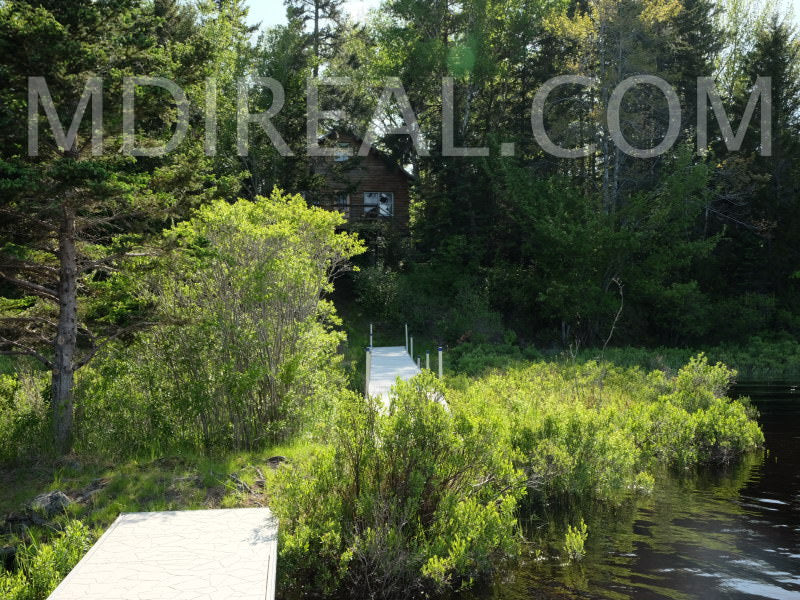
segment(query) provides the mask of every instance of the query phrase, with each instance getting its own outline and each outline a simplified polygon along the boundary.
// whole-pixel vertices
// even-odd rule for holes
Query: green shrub
[[[585,543],[588,537],[588,527],[582,518],[579,525],[575,527],[569,525],[565,535],[564,546],[564,551],[568,559],[572,561],[580,560],[585,555]]]
[[[484,374],[489,371],[508,367],[514,364],[541,358],[541,354],[533,347],[523,348],[513,343],[492,344],[468,342],[456,346],[446,353],[446,362],[448,371],[473,377]]]
[[[746,343],[738,345],[726,344],[706,348],[704,353],[712,361],[719,361],[736,370],[741,378],[758,379],[792,378],[800,375],[800,341],[790,337],[769,339],[753,336]],[[639,366],[646,369],[660,369],[668,371],[676,371],[693,357],[698,351],[688,348],[668,348],[664,347],[652,348],[620,347],[607,349],[604,354],[606,360],[620,366]],[[601,352],[596,349],[585,349],[576,357],[581,361],[598,360]]]
[[[706,410],[719,399],[725,396],[736,377],[736,372],[730,369],[721,363],[710,365],[704,353],[691,358],[687,364],[681,368],[671,382],[672,391],[661,399],[676,405],[691,413],[701,410]]]
[[[516,505],[524,490],[524,478],[513,466],[514,457],[508,437],[507,425],[498,411],[484,411],[472,404],[441,404],[445,391],[433,376],[427,373],[396,387],[396,396],[385,413],[372,401],[346,393],[338,403],[335,422],[330,431],[330,443],[305,462],[280,471],[276,477],[276,495],[272,506],[281,520],[281,561],[287,590],[348,590],[356,597],[399,598],[427,588],[467,586],[472,578],[491,570],[496,561],[517,551]]]
[[[158,324],[124,347],[117,346],[81,375],[77,394],[83,410],[83,424],[79,424],[78,449],[103,452],[132,451],[171,446],[205,449],[247,449],[277,442],[301,430],[314,414],[314,407],[344,381],[336,351],[344,336],[334,328],[340,324],[332,304],[322,297],[332,290],[332,278],[346,267],[347,260],[364,249],[353,235],[335,232],[343,220],[340,214],[307,206],[301,196],[285,196],[276,190],[271,197],[231,204],[220,201],[198,210],[192,219],[164,233],[173,251],[154,263],[148,263],[141,296],[155,308]]]
[[[432,338],[451,343],[470,341],[481,343],[502,341],[505,332],[500,313],[491,309],[485,284],[470,270],[465,271],[459,263],[458,251],[448,247],[434,261],[411,263],[406,270],[393,270],[380,263],[362,268],[355,278],[357,301],[368,314],[383,320],[393,320],[399,328],[407,322],[413,331],[425,331]]]
[[[398,386],[388,409],[348,392],[336,401],[333,422],[315,432],[320,445],[307,459],[282,469],[273,476],[271,505],[281,520],[280,541],[282,586],[301,595],[349,593],[353,597],[400,598],[434,589],[464,587],[517,549],[516,509],[526,489],[532,502],[617,501],[632,493],[649,493],[656,482],[649,470],[728,460],[762,444],[764,438],[747,405],[724,396],[735,373],[720,364],[710,365],[704,356],[697,356],[675,374],[587,362],[575,364],[548,362],[523,364],[515,352],[515,366],[471,381],[462,377],[448,390],[428,372]],[[582,557],[588,528],[583,524],[567,529],[564,549],[571,561]],[[477,362],[482,346],[471,346]]]
[[[637,368],[626,369],[590,361],[582,364],[536,363],[493,373],[451,392],[450,401],[499,409],[506,415],[519,465],[527,474],[531,491],[541,498],[576,497],[614,500],[631,490],[643,490],[652,478],[647,471],[658,464],[673,467],[684,467],[704,462],[727,461],[763,443],[763,436],[748,404],[724,396],[735,374],[722,365],[709,365],[705,357],[699,355],[672,377],[661,371],[645,372]]]
[[[85,525],[78,521],[71,521],[53,542],[44,544],[32,543],[17,553],[17,571],[10,573],[0,573],[0,597],[4,600],[45,600],[88,550],[93,541],[93,536]]]
[[[400,277],[398,272],[387,268],[381,262],[380,264],[363,267],[354,275],[354,283],[358,301],[364,311],[375,319],[382,320],[388,320],[394,318],[398,310],[398,300]]]

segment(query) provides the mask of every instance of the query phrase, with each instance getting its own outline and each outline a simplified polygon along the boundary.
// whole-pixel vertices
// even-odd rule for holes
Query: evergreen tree
[[[173,154],[163,157],[127,156],[120,153],[123,77],[157,73],[189,88],[199,85],[196,70],[178,60],[184,51],[193,54],[188,41],[198,30],[180,43],[163,36],[171,34],[166,5],[134,0],[47,2],[13,0],[0,5],[0,44],[4,82],[0,111],[2,150],[0,157],[4,191],[0,204],[0,273],[4,285],[0,319],[0,352],[33,356],[52,369],[52,397],[55,444],[61,452],[69,449],[73,417],[72,391],[75,371],[85,365],[107,342],[140,325],[142,307],[126,305],[124,284],[116,275],[119,262],[141,254],[148,234],[187,214],[191,208],[224,191],[211,173],[196,136]],[[31,108],[38,120],[40,143],[34,156],[28,154],[26,135],[28,80],[32,76],[43,77],[61,123],[68,128],[90,76],[102,76],[104,150],[100,156],[92,153],[93,128],[87,113],[71,142],[58,141],[38,105]],[[162,144],[172,133],[177,107],[155,88],[143,87],[136,96],[136,144],[145,147]],[[187,21],[178,20],[177,28],[186,35]]]
[[[345,0],[285,0],[287,11],[288,20],[310,25],[309,42],[311,53],[310,61],[312,65],[312,73],[315,78],[319,76],[320,67],[335,54],[340,38],[339,31],[344,22],[344,15],[342,9]]]

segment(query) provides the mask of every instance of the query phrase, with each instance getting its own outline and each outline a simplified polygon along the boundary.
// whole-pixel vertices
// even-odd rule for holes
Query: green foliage
[[[355,277],[356,300],[364,310],[375,317],[389,322],[398,328],[407,322],[413,331],[423,331],[433,339],[450,343],[469,341],[481,343],[502,341],[507,332],[503,325],[501,315],[490,307],[487,289],[457,258],[465,250],[461,243],[451,240],[451,244],[446,250],[445,255],[429,262],[414,262],[406,271],[391,267],[382,262],[361,268]]]
[[[147,266],[141,297],[154,306],[160,325],[137,336],[133,344],[117,347],[81,378],[80,391],[84,421],[80,435],[85,448],[106,452],[122,446],[129,450],[161,446],[232,449],[258,447],[301,430],[331,389],[343,385],[336,350],[343,336],[333,328],[340,323],[331,304],[322,297],[332,289],[331,280],[363,246],[353,235],[335,232],[342,219],[338,214],[308,207],[300,196],[285,196],[276,190],[271,197],[233,203],[217,202],[197,211],[192,219],[166,231],[165,237],[175,250]]]
[[[52,543],[40,544],[33,542],[17,552],[17,571],[0,573],[0,596],[5,600],[45,600],[88,550],[94,540],[93,535],[85,525],[79,521],[71,521]]]
[[[482,375],[489,371],[507,367],[514,364],[543,358],[541,354],[533,345],[522,349],[518,344],[509,343],[513,338],[513,333],[509,332],[506,343],[498,344],[484,344],[469,342],[457,345],[447,351],[445,364],[448,371],[461,375],[473,377]]]
[[[469,405],[444,404],[441,384],[430,375],[423,375],[410,382],[397,384],[396,395],[386,412],[373,401],[345,393],[337,403],[335,420],[330,433],[330,444],[305,462],[277,472],[273,507],[281,521],[281,562],[285,589],[310,591],[348,589],[358,596],[373,595],[377,598],[405,597],[411,590],[468,584],[472,577],[491,570],[496,561],[518,549],[514,510],[524,488],[524,480],[513,465],[513,452],[507,440],[507,430],[498,412],[481,410]]]
[[[49,406],[45,396],[48,386],[47,373],[33,370],[19,360],[12,374],[0,374],[0,463],[8,463],[38,456],[49,449],[50,432],[51,424]]]
[[[344,51],[331,62],[332,73],[356,77],[356,92],[342,98],[359,130],[367,125],[382,76],[399,76],[419,117],[420,128],[433,153],[418,157],[405,136],[387,136],[378,142],[404,164],[413,164],[418,178],[411,210],[416,256],[385,278],[406,321],[437,326],[461,319],[445,337],[450,342],[481,328],[468,321],[476,304],[461,293],[484,300],[485,314],[499,316],[521,337],[552,344],[600,345],[605,341],[620,304],[615,279],[625,287],[625,308],[615,330],[615,342],[681,345],[738,341],[769,330],[800,331],[795,247],[800,225],[797,195],[800,87],[797,36],[786,15],[770,15],[776,7],[739,1],[721,10],[713,0],[557,2],[508,0],[460,2],[456,10],[412,0],[388,3],[362,31],[345,33]],[[631,158],[616,145],[603,124],[611,90],[625,78],[643,73],[658,75],[676,89],[685,117],[677,145],[655,159]],[[740,121],[757,75],[773,76],[773,155],[760,157],[758,118],[751,121],[742,152],[730,155],[712,118],[710,135],[713,152],[709,157],[693,153],[698,76],[715,74],[732,123]],[[658,91],[643,85],[626,93],[621,126],[624,136],[633,146],[651,147],[667,130],[668,112]],[[566,148],[595,147],[582,159],[557,159],[532,141],[528,116],[534,93],[556,73],[593,77],[600,83],[590,92],[573,85],[553,90],[545,112],[545,128],[554,142]],[[438,153],[441,131],[441,76],[456,77],[453,106],[456,144],[489,149],[486,158],[450,158]],[[435,273],[439,295],[428,294],[420,271]],[[499,140],[516,142],[514,158],[501,156]],[[439,306],[458,305],[445,321]],[[758,19],[742,18],[751,12],[762,12]]]
[[[347,591],[355,596],[402,597],[409,591],[464,586],[483,573],[491,572],[499,559],[516,551],[515,509],[526,491],[531,506],[576,500],[618,502],[631,493],[650,493],[656,483],[651,471],[667,468],[684,468],[706,462],[728,462],[763,443],[762,434],[748,405],[724,396],[735,373],[700,356],[694,358],[674,376],[605,364],[518,363],[512,368],[473,380],[455,379],[448,389],[428,373],[398,385],[388,409],[354,394],[343,394],[336,403],[334,423],[315,432],[322,443],[309,457],[275,473],[271,505],[281,520],[281,556],[283,587],[306,595]],[[584,523],[566,530],[565,551],[572,560],[581,557],[588,530]]]
[[[748,405],[725,397],[727,386],[735,374],[722,365],[710,365],[701,355],[681,369],[675,377],[669,377],[660,371],[646,373],[637,368],[624,369],[605,363],[566,364],[539,362],[526,366],[516,366],[464,385],[454,393],[465,402],[486,407],[498,407],[507,414],[513,445],[528,476],[532,492],[542,499],[562,497],[593,497],[615,501],[626,490],[646,490],[652,483],[646,471],[659,464],[674,467],[684,467],[706,462],[725,462],[763,443],[763,436]]]
[[[400,277],[399,273],[380,264],[363,267],[355,274],[354,281],[358,302],[366,313],[379,320],[395,319],[399,305]]]
[[[588,537],[588,527],[582,518],[579,525],[574,527],[569,524],[564,541],[564,552],[568,559],[574,561],[580,560],[585,555],[585,543]]]
[[[771,379],[796,377],[800,371],[800,342],[790,337],[767,339],[757,336],[751,336],[745,344],[723,344],[706,348],[704,352],[711,361],[721,362],[735,369],[742,379]],[[662,369],[670,372],[676,371],[696,354],[696,350],[688,348],[672,348],[664,347],[650,348],[620,347],[606,349],[604,355],[606,359],[620,366],[639,366],[645,369]],[[578,353],[577,359],[583,361],[597,359],[601,352],[596,349],[587,349]]]

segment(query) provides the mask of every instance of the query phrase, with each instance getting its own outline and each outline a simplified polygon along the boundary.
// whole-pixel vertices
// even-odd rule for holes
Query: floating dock
[[[277,522],[268,508],[247,508],[243,509],[137,513],[121,514],[49,597],[49,600],[274,600],[277,554]]]
[[[410,356],[405,347],[376,347],[371,349],[371,356],[370,375],[368,385],[368,394],[372,397],[378,397],[388,402],[390,388],[395,384],[398,377],[402,380],[408,380],[419,374],[421,370]]]

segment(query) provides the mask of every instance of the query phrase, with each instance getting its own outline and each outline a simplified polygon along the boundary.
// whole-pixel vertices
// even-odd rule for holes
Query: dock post
[[[412,335],[409,339],[410,341],[409,352],[410,358],[411,356],[413,361],[413,357],[414,351],[413,353],[414,347],[413,336]]]
[[[438,350],[438,371],[440,380],[443,376],[443,347],[439,345]]]
[[[371,374],[371,361],[372,357],[371,352],[371,346],[366,348],[366,357],[365,380],[365,397],[369,398],[369,386]]]
[[[421,359],[418,355],[417,357],[417,367],[420,368],[421,368]]]
[[[430,370],[430,352],[427,352],[426,350],[426,370]]]
[[[408,329],[408,325],[406,322],[405,327],[405,346],[407,353],[409,349],[409,338]]]
[[[370,327],[369,344],[370,348],[373,347],[373,325],[374,324],[370,323]]]

